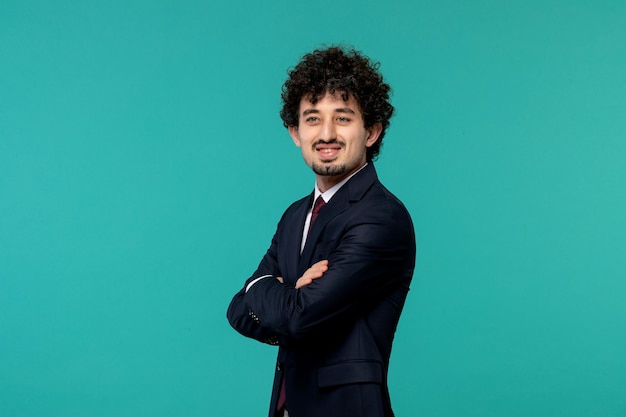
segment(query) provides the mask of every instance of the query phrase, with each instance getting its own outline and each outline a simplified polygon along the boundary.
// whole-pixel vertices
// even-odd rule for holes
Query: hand
[[[310,284],[316,279],[320,278],[328,269],[328,260],[323,260],[314,264],[306,270],[304,274],[297,280],[295,288],[298,289],[305,286]],[[279,277],[279,280],[283,279]]]

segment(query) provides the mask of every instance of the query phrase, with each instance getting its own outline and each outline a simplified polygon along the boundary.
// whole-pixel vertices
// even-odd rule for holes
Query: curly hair
[[[377,123],[381,123],[382,130],[378,139],[366,152],[366,158],[368,162],[377,159],[389,120],[393,114],[395,108],[390,104],[391,87],[384,82],[379,70],[380,64],[371,60],[354,49],[347,49],[337,46],[332,46],[326,49],[320,49],[305,55],[295,68],[288,71],[288,78],[283,85],[281,95],[283,106],[279,114],[285,127],[298,126],[299,120],[299,108],[302,97],[311,96],[310,100],[313,105],[327,93],[334,94],[338,91],[346,102],[352,95],[359,104],[363,118],[365,128],[369,128]]]

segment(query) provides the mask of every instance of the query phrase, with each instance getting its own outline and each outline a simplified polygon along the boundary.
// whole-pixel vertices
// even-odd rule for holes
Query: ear
[[[365,142],[366,147],[371,147],[378,139],[382,131],[382,124],[380,123],[375,123],[373,126],[368,129],[367,128],[368,134],[368,135],[366,139],[366,144]]]
[[[288,129],[290,135],[293,141],[297,147],[301,147],[301,143],[298,128],[297,126],[289,126]]]

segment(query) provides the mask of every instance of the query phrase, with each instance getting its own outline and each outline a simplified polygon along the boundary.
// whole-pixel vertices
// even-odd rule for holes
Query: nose
[[[323,140],[328,141],[336,139],[336,135],[335,126],[332,119],[328,120],[325,120],[322,124],[320,134],[320,139]]]

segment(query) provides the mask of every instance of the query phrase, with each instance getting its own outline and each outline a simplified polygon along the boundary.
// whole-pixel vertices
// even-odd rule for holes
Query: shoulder
[[[278,225],[279,228],[286,226],[289,227],[293,227],[303,220],[306,215],[308,208],[312,203],[312,194],[300,199],[296,201],[289,205],[280,218]]]
[[[294,202],[289,206],[287,208],[283,213],[282,218],[288,217],[296,213],[300,213],[304,209],[308,209],[312,202],[312,194],[310,194]]]
[[[388,216],[393,214],[393,215],[405,217],[410,220],[410,215],[407,209],[400,199],[388,189],[377,179],[359,202],[361,206],[368,207],[379,214]]]
[[[351,201],[349,209],[345,212],[346,216],[344,218],[346,230],[351,230],[372,245],[376,242],[385,245],[401,242],[414,242],[415,238],[414,226],[409,212],[401,200],[390,191],[379,181],[375,180],[360,199]]]

